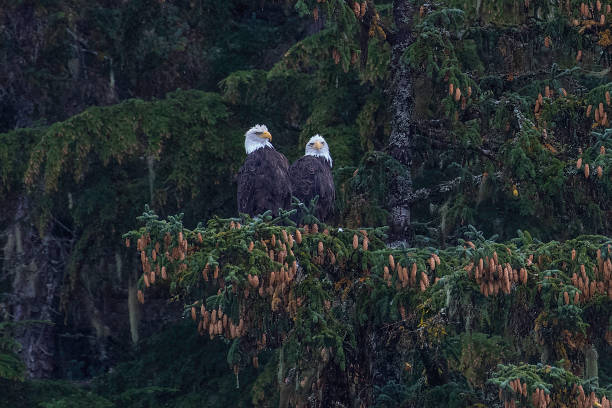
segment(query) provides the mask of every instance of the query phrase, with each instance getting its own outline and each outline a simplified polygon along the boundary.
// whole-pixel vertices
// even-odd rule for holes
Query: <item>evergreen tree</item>
[[[237,385],[251,393],[239,402],[256,406],[346,405],[387,406],[607,406],[610,395],[612,327],[611,313],[612,139],[607,114],[611,105],[609,75],[610,5],[604,2],[438,2],[319,0],[264,2],[196,0],[76,1],[13,2],[0,10],[1,95],[0,144],[0,234],[0,311],[7,310],[6,319],[52,319],[56,325],[7,331],[10,323],[0,327],[0,389],[23,406],[198,406],[198,401],[227,406]],[[302,155],[305,141],[318,132],[330,143],[338,196],[335,218],[327,226],[310,217],[293,226],[287,217],[236,218],[234,176],[244,156],[242,144],[245,129],[263,120],[274,133],[275,147],[292,160]],[[132,362],[117,366],[92,389],[80,390],[67,383],[15,382],[27,375],[85,379],[109,369],[133,344]],[[150,340],[146,337],[177,317],[177,308],[197,326],[191,337],[183,326],[171,326]],[[165,368],[152,362],[172,361],[160,376],[151,373]],[[194,363],[181,360],[197,347]],[[133,226],[145,203],[156,211],[147,210]],[[218,384],[219,393],[210,396],[211,384]]]

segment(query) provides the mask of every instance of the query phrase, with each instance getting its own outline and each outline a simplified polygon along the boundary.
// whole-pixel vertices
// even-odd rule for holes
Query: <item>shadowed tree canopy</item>
[[[494,2],[378,0],[217,1],[213,0],[31,0],[11,2],[0,9],[0,231],[0,405],[19,407],[313,406],[434,407],[606,407],[612,397],[612,132],[607,113],[612,108],[610,63],[612,4],[602,0]],[[324,136],[334,159],[335,202],[330,217],[310,218],[295,227],[288,212],[241,218],[236,205],[237,176],[244,159],[244,131],[256,123],[265,123],[274,137],[274,147],[292,163],[303,156],[305,143],[316,133]]]

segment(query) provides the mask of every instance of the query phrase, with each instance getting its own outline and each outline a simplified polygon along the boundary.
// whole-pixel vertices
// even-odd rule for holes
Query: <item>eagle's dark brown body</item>
[[[289,167],[288,161],[284,155],[269,147],[263,147],[248,154],[238,174],[238,189],[237,196],[239,212],[248,214],[252,216],[261,214],[268,210],[272,210],[274,215],[278,215],[278,208],[289,209],[291,202],[291,184],[288,173]]]
[[[305,155],[291,165],[289,172],[292,188],[292,194],[305,204],[308,205],[313,198],[318,195],[318,201],[315,216],[322,221],[326,221],[332,215],[335,198],[335,189],[333,177],[330,164],[324,158],[319,156]]]

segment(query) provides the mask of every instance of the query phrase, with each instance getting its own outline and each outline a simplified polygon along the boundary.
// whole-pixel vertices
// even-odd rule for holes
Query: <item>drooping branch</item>
[[[422,121],[415,121],[414,126],[418,133],[414,138],[422,137],[420,138],[427,137],[428,143],[437,148],[442,148],[446,149],[451,148],[459,148],[458,142],[453,143],[452,132],[451,128],[442,121],[437,119],[436,120]],[[461,148],[471,150],[495,162],[499,161],[492,150],[486,149],[482,147],[474,145],[466,146],[462,146]]]
[[[458,177],[441,183],[431,188],[421,188],[410,193],[407,197],[408,203],[415,203],[427,199],[431,196],[437,194],[442,194],[450,192],[456,189],[464,178],[462,177]],[[482,175],[472,176],[472,183],[478,185],[482,184],[485,179]],[[493,178],[497,179],[501,178],[502,172],[497,172],[491,175]]]

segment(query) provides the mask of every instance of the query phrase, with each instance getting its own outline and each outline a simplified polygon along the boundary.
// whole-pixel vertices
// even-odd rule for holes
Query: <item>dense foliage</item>
[[[17,354],[20,348],[19,344],[15,340],[11,335],[9,322],[2,322],[0,325],[0,379],[17,380],[23,380],[25,372],[25,366]]]
[[[406,392],[396,396],[395,404],[411,403],[426,404],[432,386],[461,387],[448,381],[456,376],[473,391],[462,397],[465,401],[485,403],[491,396],[487,384],[499,386],[502,401],[528,400],[579,401],[592,393],[597,400],[610,397],[610,389],[599,388],[588,373],[597,358],[589,357],[590,348],[599,349],[604,357],[612,351],[612,240],[602,236],[582,236],[570,241],[542,243],[525,233],[507,243],[498,243],[472,228],[460,245],[441,250],[432,248],[389,249],[384,245],[382,229],[354,230],[312,224],[299,228],[282,226],[287,217],[225,220],[216,218],[192,230],[185,229],[179,216],[161,222],[151,211],[140,217],[145,227],[126,235],[126,246],[136,242],[143,270],[139,300],[145,302],[146,287],[160,284],[188,302],[185,314],[191,316],[201,335],[222,336],[232,344],[226,359],[237,375],[246,365],[258,366],[258,352],[280,346],[278,370],[281,400],[286,397],[299,407],[315,396],[320,402],[363,403],[367,405],[390,398],[383,389],[373,393],[376,357],[367,355],[368,339],[360,339],[356,333],[378,333],[377,345],[403,354],[407,384],[429,384],[417,394]],[[540,361],[548,367],[529,365],[502,367],[491,373],[496,364]],[[339,394],[343,384],[356,384],[350,395]],[[284,387],[295,389],[291,396],[284,395]],[[572,372],[587,377],[583,381]]]
[[[612,336],[610,242],[612,227],[612,133],[607,116],[611,106],[610,57],[610,4],[599,2],[517,2],[298,0],[267,2],[199,0],[61,1],[15,1],[0,9],[0,148],[0,247],[0,390],[17,406],[159,406],[232,405],[238,380],[242,405],[271,406],[332,398],[344,404],[357,401],[374,406],[585,406],[610,397]],[[275,147],[293,161],[302,154],[305,141],[320,132],[330,144],[337,190],[336,214],[330,225],[293,227],[283,218],[239,218],[235,209],[235,175],[243,159],[243,134],[251,125],[264,122],[271,131]],[[27,345],[22,334],[29,330],[8,321],[41,318],[39,305],[23,307],[21,297],[46,302],[52,312],[56,340],[42,349],[56,360],[53,377],[83,380],[113,370],[83,389],[68,383],[20,381],[30,369],[32,344],[45,343],[37,331]],[[410,164],[400,163],[388,148],[392,130],[397,64],[410,68],[414,97]],[[411,176],[412,241],[407,249],[385,247],[392,180]],[[411,41],[396,61],[398,8],[411,8]],[[185,302],[185,318],[195,314],[197,330],[169,323]],[[143,224],[123,238],[148,202],[151,209],[140,218]],[[140,307],[135,302],[137,288],[146,302]],[[130,343],[144,337],[133,354]]]

